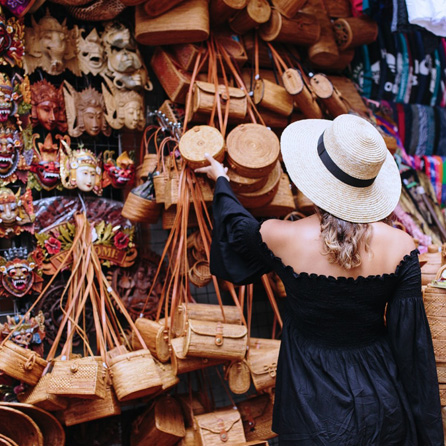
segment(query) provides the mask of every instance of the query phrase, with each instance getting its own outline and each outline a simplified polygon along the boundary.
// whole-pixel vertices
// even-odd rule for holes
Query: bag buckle
[[[269,365],[265,365],[264,367],[264,371],[269,374],[271,378],[276,378],[277,364],[274,362]]]
[[[218,417],[217,424],[217,425],[220,431],[219,435],[222,442],[227,442],[228,440],[228,434],[225,428],[223,419],[219,418]]]
[[[224,345],[223,344],[223,325],[219,322],[218,321],[216,328],[215,341],[215,345],[220,346]]]

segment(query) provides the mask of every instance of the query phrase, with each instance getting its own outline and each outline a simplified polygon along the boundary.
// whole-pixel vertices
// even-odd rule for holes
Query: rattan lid
[[[334,89],[332,84],[328,77],[321,73],[317,73],[310,80],[311,86],[314,92],[319,98],[326,99],[331,97]]]
[[[257,178],[250,178],[240,175],[234,170],[232,168],[228,168],[227,174],[230,180],[232,189],[236,192],[250,192],[258,190],[263,187],[266,183],[268,179],[267,175]]]
[[[245,167],[249,169],[263,169],[273,165],[277,162],[280,152],[280,147],[279,140],[275,133],[265,126],[259,124],[249,123],[239,125],[232,130],[227,137],[227,151],[229,156],[237,165]]]
[[[204,155],[203,154],[208,153],[219,161],[222,161],[224,157],[224,147],[225,141],[220,131],[213,127],[205,125],[200,125],[192,128],[185,133],[181,138],[179,142],[179,150],[182,156],[191,167],[195,168],[207,165],[209,164]]]
[[[282,26],[282,16],[278,10],[272,9],[270,19],[265,23],[260,26],[259,33],[260,37],[265,41],[274,41],[278,36],[281,30]]]
[[[265,185],[260,189],[256,191],[245,193],[239,193],[238,196],[244,198],[252,198],[256,197],[263,196],[271,192],[275,189],[277,189],[281,177],[282,171],[281,167],[280,162],[276,162],[276,165],[268,176],[268,179]]]

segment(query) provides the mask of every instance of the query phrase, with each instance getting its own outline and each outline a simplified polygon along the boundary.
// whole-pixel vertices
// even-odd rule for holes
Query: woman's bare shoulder
[[[381,222],[373,224],[373,235],[372,244],[378,249],[386,253],[397,262],[401,260],[406,255],[411,253],[416,247],[413,237],[409,234],[399,229]]]

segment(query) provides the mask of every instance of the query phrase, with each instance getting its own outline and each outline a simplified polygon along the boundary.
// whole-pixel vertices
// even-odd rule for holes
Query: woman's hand
[[[205,153],[205,157],[211,165],[195,169],[195,173],[203,173],[207,174],[208,178],[209,178],[215,181],[221,176],[225,177],[229,182],[229,178],[227,175],[228,168],[224,166],[216,160],[209,154]]]

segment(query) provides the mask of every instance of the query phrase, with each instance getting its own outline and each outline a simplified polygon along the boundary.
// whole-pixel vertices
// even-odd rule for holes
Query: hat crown
[[[384,140],[376,128],[371,124],[362,118],[352,115],[345,114],[339,116],[333,121],[332,125],[327,128],[323,136],[324,140],[325,149],[335,164],[344,172],[355,178],[366,180],[375,178],[378,174],[388,154],[387,148]]]

